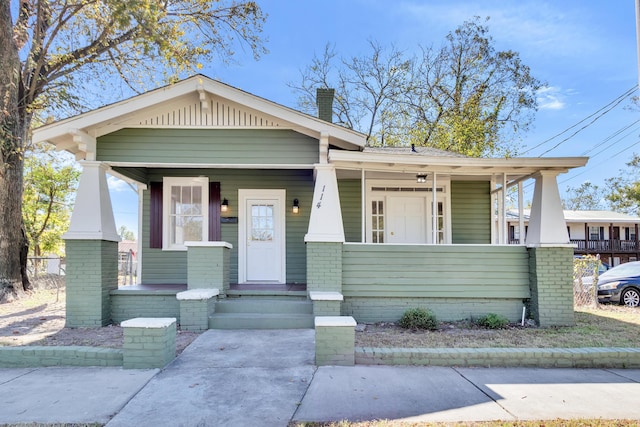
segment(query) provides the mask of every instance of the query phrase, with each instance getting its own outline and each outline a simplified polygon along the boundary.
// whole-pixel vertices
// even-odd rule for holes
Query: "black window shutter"
[[[220,190],[220,182],[209,182],[209,235],[208,237],[209,241],[221,241],[221,232],[220,211],[221,207]]]
[[[162,228],[163,204],[163,182],[150,182],[150,216],[149,220],[150,232],[150,248],[162,248],[162,236],[163,232]]]

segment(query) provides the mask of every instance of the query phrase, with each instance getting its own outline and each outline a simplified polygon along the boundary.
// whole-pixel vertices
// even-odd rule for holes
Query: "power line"
[[[622,141],[633,133],[634,133],[638,130],[635,128],[633,129],[632,129],[627,133],[623,135],[615,141],[607,146],[603,148],[592,156],[590,157],[592,158],[597,156],[605,152],[617,144]]]
[[[636,124],[640,122],[640,118],[630,124],[618,130],[612,134],[607,137],[580,155],[585,156],[597,148],[598,148],[615,137],[619,135],[623,132],[634,126]],[[635,128],[612,144],[611,143],[610,147],[614,145],[621,140],[625,138],[625,137],[639,129],[640,128]],[[595,154],[595,156],[599,154]]]
[[[588,123],[576,131],[572,134],[538,156],[541,157],[560,146],[562,144],[572,138],[580,132],[588,127],[613,109],[622,102],[625,98],[633,93],[628,91],[628,94],[624,97],[618,99],[615,104],[610,107],[605,111],[602,112],[594,118]],[[635,91],[636,87],[632,90]]]
[[[522,153],[523,155],[553,140],[568,132],[572,129],[578,126],[592,117],[595,116],[610,106],[615,103],[614,107],[619,104],[622,100],[626,98],[636,91],[638,87],[634,85],[605,106],[571,126],[559,133],[526,150]],[[588,126],[588,125],[576,132],[576,133]],[[607,112],[611,110],[610,108]]]
[[[604,160],[592,166],[588,169],[586,169],[560,182],[559,183],[559,184],[563,184],[587,172],[594,167],[598,166],[607,162],[615,157],[616,157],[636,145],[640,144],[640,139],[632,144],[624,148],[618,152]]]

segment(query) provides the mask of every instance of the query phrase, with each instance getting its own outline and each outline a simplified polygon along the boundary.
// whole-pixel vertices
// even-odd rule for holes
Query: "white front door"
[[[239,190],[239,282],[267,282],[286,283],[286,270],[285,261],[286,257],[285,236],[285,190]]]
[[[426,210],[426,197],[394,197],[390,196],[388,199],[388,231],[387,242],[392,243],[427,243],[427,224],[425,212]]]

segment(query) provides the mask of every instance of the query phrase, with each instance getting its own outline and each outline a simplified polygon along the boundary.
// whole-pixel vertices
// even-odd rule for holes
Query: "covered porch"
[[[285,296],[305,298],[310,292],[331,292],[341,294],[340,313],[364,322],[397,320],[405,309],[417,306],[429,307],[444,321],[480,316],[490,312],[499,313],[514,321],[519,321],[523,309],[542,326],[573,324],[572,259],[573,250],[563,218],[556,176],[586,163],[586,159],[471,159],[464,157],[439,158],[431,155],[330,150],[326,161],[315,165],[313,197],[309,205],[307,233],[304,238],[306,262],[305,283],[296,283],[296,289],[281,289]],[[78,317],[100,325],[119,320],[114,310],[122,296],[147,295],[146,300],[130,298],[134,307],[149,307],[152,313],[160,312],[160,304],[148,302],[171,289],[116,289],[117,239],[106,179],[109,166],[102,162],[85,161],[72,224],[67,235],[68,278],[79,283],[78,290],[71,298],[77,298]],[[229,276],[229,242],[195,242],[193,254],[205,246],[210,253],[206,258],[187,255],[188,289],[216,288],[222,297],[248,296],[267,289],[258,285],[232,285]],[[536,180],[527,239],[524,245],[507,245],[506,194],[510,187],[517,186],[522,205],[522,183],[528,179]],[[93,264],[98,287],[84,292],[88,262]],[[84,209],[92,214],[75,216]],[[84,315],[89,306],[95,312]],[[95,299],[101,301],[96,310]]]

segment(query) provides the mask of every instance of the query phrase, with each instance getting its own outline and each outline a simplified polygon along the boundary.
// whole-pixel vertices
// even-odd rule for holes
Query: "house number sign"
[[[321,194],[318,203],[316,204],[317,208],[321,208],[322,204],[322,202],[325,190],[326,185],[323,185],[321,192]]]

